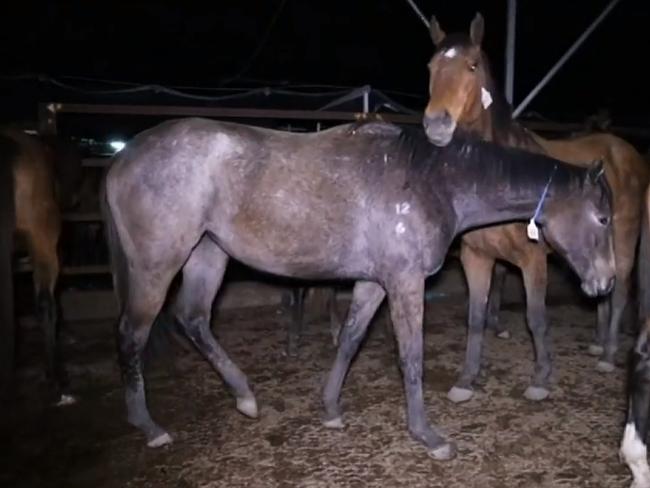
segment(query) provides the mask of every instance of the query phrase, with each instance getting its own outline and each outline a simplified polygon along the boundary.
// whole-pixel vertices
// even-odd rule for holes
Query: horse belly
[[[354,252],[361,247],[359,243],[359,227],[355,225],[354,218],[341,202],[334,202],[326,205],[313,195],[309,198],[284,198],[280,195],[274,198],[258,194],[254,199],[244,204],[229,218],[221,219],[210,226],[209,231],[229,255],[245,264],[259,270],[280,275],[311,279],[350,276],[362,272],[366,267],[364,253]]]
[[[544,244],[531,241],[526,237],[526,224],[520,223],[510,223],[501,225],[485,227],[477,230],[470,231],[463,235],[463,243],[471,248],[475,251],[488,256],[492,258],[504,260],[518,266],[522,265],[527,261],[527,257],[531,252],[535,252],[539,249],[546,251]]]

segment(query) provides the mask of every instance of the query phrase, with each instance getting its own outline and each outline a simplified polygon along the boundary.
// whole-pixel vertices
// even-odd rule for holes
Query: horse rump
[[[128,296],[128,264],[109,204],[106,193],[106,180],[104,176],[100,192],[100,203],[102,216],[105,224],[105,234],[110,258],[114,292],[117,299],[119,314],[121,315]],[[146,346],[143,352],[143,360],[146,367],[150,367],[159,358],[169,358],[174,345],[181,345],[184,350],[190,349],[190,345],[175,319],[170,307],[170,300],[166,300],[162,309],[153,323]],[[170,295],[174,292],[170,289]]]

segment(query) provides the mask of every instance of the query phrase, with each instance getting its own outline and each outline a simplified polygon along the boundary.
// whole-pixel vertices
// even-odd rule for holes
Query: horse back
[[[619,137],[608,133],[596,133],[594,134],[582,135],[566,139],[538,139],[543,148],[553,157],[583,167],[590,165],[597,160],[603,160],[605,167],[605,173],[613,194],[615,211],[620,214],[629,210],[636,215],[640,210],[640,203],[645,189],[650,179],[650,173],[648,165],[640,154],[631,144]]]

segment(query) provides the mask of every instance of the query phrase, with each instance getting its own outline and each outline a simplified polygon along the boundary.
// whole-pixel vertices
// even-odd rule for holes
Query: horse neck
[[[503,146],[519,148],[539,153],[545,153],[543,145],[545,140],[536,134],[529,131],[518,122],[510,117],[502,121],[497,120],[496,107],[494,104],[492,107],[480,111],[480,115],[475,120],[469,121],[463,121],[459,124],[461,129],[486,141],[494,142]]]
[[[453,190],[450,195],[456,218],[456,226],[459,233],[475,227],[515,221],[526,221],[533,217],[536,208],[543,195],[547,182],[551,179],[548,193],[544,199],[544,203],[565,197],[571,193],[571,188],[578,180],[578,173],[569,169],[564,165],[559,165],[554,171],[552,161],[541,156],[530,155],[530,161],[518,161],[513,157],[496,161],[473,161],[474,168],[467,167],[454,178]]]

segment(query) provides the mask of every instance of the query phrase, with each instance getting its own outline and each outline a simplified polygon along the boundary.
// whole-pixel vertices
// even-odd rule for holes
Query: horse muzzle
[[[432,143],[437,146],[446,146],[452,140],[456,127],[456,123],[446,110],[441,112],[437,112],[433,115],[426,114],[423,118],[423,126],[428,139]]]
[[[612,290],[614,286],[615,282],[615,276],[607,277],[596,278],[588,280],[584,280],[582,283],[582,289],[585,294],[591,297],[603,296],[609,294]]]

